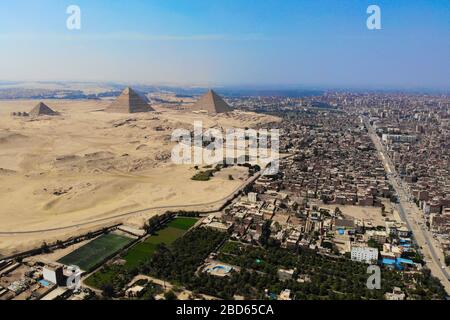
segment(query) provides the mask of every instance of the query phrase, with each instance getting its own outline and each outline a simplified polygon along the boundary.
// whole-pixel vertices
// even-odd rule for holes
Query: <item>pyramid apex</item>
[[[122,92],[122,94],[129,94],[134,91],[131,87],[126,87]]]
[[[193,106],[192,110],[198,111],[202,110],[212,114],[229,112],[233,110],[213,89],[209,89],[208,92],[203,95]]]
[[[143,95],[138,93],[130,87],[126,87],[122,92],[120,96],[108,107],[106,111],[110,112],[119,113],[131,113],[144,112],[155,111],[148,103],[148,99]]]
[[[57,115],[57,112],[54,111],[50,108],[43,102],[41,101],[31,110],[29,114],[32,116],[49,115]]]

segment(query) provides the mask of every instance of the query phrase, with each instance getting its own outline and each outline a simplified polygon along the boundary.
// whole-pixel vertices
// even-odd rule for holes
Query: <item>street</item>
[[[427,266],[431,271],[432,275],[439,279],[446,290],[447,294],[450,294],[450,276],[446,269],[441,267],[446,263],[441,261],[437,252],[441,249],[435,248],[433,241],[429,241],[432,237],[429,232],[421,221],[423,218],[423,214],[413,201],[411,196],[400,179],[392,162],[380,139],[366,118],[364,118],[364,123],[375,146],[385,167],[389,181],[395,190],[398,196],[398,204],[399,214],[408,227],[413,233],[414,238],[422,253]]]

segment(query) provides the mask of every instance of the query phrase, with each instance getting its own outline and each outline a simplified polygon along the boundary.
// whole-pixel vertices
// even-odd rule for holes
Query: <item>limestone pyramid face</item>
[[[43,115],[52,116],[57,115],[58,113],[54,111],[45,104],[46,103],[40,102],[30,111],[29,115],[33,117],[38,116],[45,116]]]
[[[212,90],[209,90],[206,94],[201,97],[194,105],[192,108],[193,111],[205,111],[211,114],[230,112],[234,110],[218,95]]]
[[[116,113],[130,113],[149,112],[154,110],[148,103],[148,101],[145,96],[143,96],[138,93],[131,88],[126,88],[122,93],[106,110],[107,112]]]

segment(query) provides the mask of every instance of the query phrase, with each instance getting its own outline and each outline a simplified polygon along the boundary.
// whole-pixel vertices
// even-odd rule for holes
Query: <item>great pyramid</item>
[[[209,90],[206,94],[201,97],[194,105],[192,108],[193,111],[205,111],[211,114],[230,112],[234,110],[218,95],[212,90]]]
[[[54,111],[45,104],[46,103],[40,102],[29,112],[29,116],[34,117],[38,116],[42,116],[46,115],[47,116],[51,116],[58,115],[58,113]]]
[[[113,113],[129,113],[148,112],[155,110],[149,105],[146,97],[136,92],[132,88],[128,87],[121,94],[105,111]]]

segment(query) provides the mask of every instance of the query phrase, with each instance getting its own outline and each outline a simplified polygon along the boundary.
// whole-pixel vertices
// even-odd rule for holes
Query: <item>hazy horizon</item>
[[[386,93],[425,94],[450,95],[450,87],[446,88],[415,87],[387,86],[336,86],[318,85],[290,84],[226,84],[224,85],[211,83],[207,84],[188,84],[145,82],[100,81],[66,80],[33,80],[29,81],[0,79],[0,90],[15,88],[25,89],[70,90],[74,90],[81,89],[76,85],[80,85],[87,89],[92,89],[98,86],[109,85],[119,91],[126,87],[138,88],[142,91],[147,91],[151,89],[170,90],[183,92],[187,94],[201,94],[208,89],[213,89],[227,96],[233,96],[233,93],[240,95],[247,93],[252,96],[259,95],[271,95],[266,93],[275,92],[284,93],[284,96],[297,96],[303,92],[301,95],[320,95],[327,92],[344,92],[367,93]],[[58,87],[61,85],[65,87]]]
[[[0,51],[1,81],[98,82],[142,83],[147,85],[288,87],[385,90],[450,90],[450,2],[437,0],[429,1],[350,1],[213,1],[195,0],[187,2],[178,0],[123,1],[94,2],[85,0],[67,1],[51,1],[5,0],[0,5],[0,38],[4,50]],[[367,30],[367,7],[372,4],[380,5],[382,30]],[[74,4],[81,8],[81,30],[66,29],[67,7]]]

